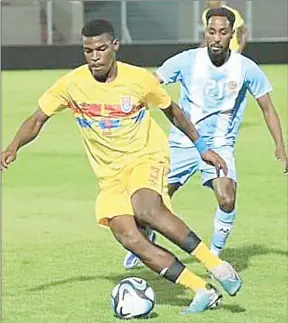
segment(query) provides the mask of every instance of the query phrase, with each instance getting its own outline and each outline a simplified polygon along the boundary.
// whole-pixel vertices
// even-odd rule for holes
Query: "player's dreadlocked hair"
[[[232,29],[234,28],[235,18],[235,16],[233,12],[228,9],[224,7],[219,7],[221,8],[209,9],[206,15],[206,22],[208,26],[208,22],[211,17],[216,16],[226,17],[228,20]]]
[[[115,37],[115,32],[113,27],[108,21],[100,19],[95,19],[86,23],[82,29],[82,33],[81,31],[82,36],[89,37],[99,36],[100,35],[105,33],[110,35],[113,40]]]

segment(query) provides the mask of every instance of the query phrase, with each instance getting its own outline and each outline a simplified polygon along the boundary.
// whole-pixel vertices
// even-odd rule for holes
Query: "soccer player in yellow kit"
[[[192,123],[186,119],[182,111],[170,98],[153,75],[142,68],[122,63],[116,60],[116,53],[119,48],[119,42],[110,23],[104,20],[91,20],[82,29],[83,48],[87,64],[79,67],[62,77],[43,94],[38,103],[39,107],[34,114],[24,121],[11,143],[1,156],[1,169],[6,169],[16,158],[18,150],[36,137],[47,120],[53,115],[65,109],[70,109],[76,120],[83,138],[87,155],[93,170],[99,179],[100,191],[96,203],[96,215],[98,223],[109,228],[123,247],[137,255],[144,264],[170,281],[180,284],[195,291],[194,299],[184,312],[188,314],[201,312],[219,303],[222,294],[213,286],[194,274],[169,251],[149,241],[139,228],[147,226],[163,235],[189,254],[197,258],[222,286],[229,295],[234,296],[241,287],[241,280],[231,265],[211,253],[209,249],[193,231],[181,220],[172,213],[168,196],[166,178],[169,168],[168,143],[165,134],[150,116],[149,104],[162,108],[168,118],[192,140],[198,148],[203,160],[226,172],[226,163],[215,153],[208,149],[204,141],[198,134]]]
[[[240,13],[235,9],[228,6],[224,5],[223,1],[219,0],[209,0],[211,1],[207,1],[207,9],[203,12],[202,17],[202,22],[205,28],[206,28],[206,15],[210,8],[218,8],[223,7],[231,11],[235,15],[234,34],[232,39],[231,40],[230,45],[230,49],[237,52],[242,53],[244,50],[247,42],[248,36],[248,32],[243,19]]]

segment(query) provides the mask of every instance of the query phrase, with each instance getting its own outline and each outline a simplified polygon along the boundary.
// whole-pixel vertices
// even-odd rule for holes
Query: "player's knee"
[[[145,207],[138,211],[137,211],[135,215],[137,220],[141,223],[150,225],[151,224],[153,223],[161,213],[160,207],[150,205],[146,207]]]
[[[227,213],[233,211],[235,207],[235,195],[233,194],[224,194],[226,195],[222,195],[219,200],[219,205],[222,210]]]

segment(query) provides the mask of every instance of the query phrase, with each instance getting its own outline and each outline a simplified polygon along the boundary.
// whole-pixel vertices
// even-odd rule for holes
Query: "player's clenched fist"
[[[13,162],[16,159],[17,155],[16,151],[9,149],[7,149],[1,153],[1,171],[2,171],[8,168],[9,164]]]

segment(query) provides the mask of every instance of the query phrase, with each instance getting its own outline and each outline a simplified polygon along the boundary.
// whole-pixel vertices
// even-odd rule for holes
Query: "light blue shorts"
[[[171,170],[168,176],[168,182],[171,184],[180,183],[178,184],[184,185],[188,179],[192,176],[198,171],[202,172],[201,173],[202,185],[211,187],[212,180],[218,177],[215,167],[209,165],[202,160],[196,148],[194,147],[185,148],[175,147],[170,147],[170,168]],[[212,148],[212,150],[219,154],[223,158],[227,165],[228,169],[228,173],[227,177],[232,179],[237,183],[237,177],[236,172],[234,152],[234,147],[230,146],[224,146],[217,148]],[[225,176],[221,170],[220,173],[220,178]]]

